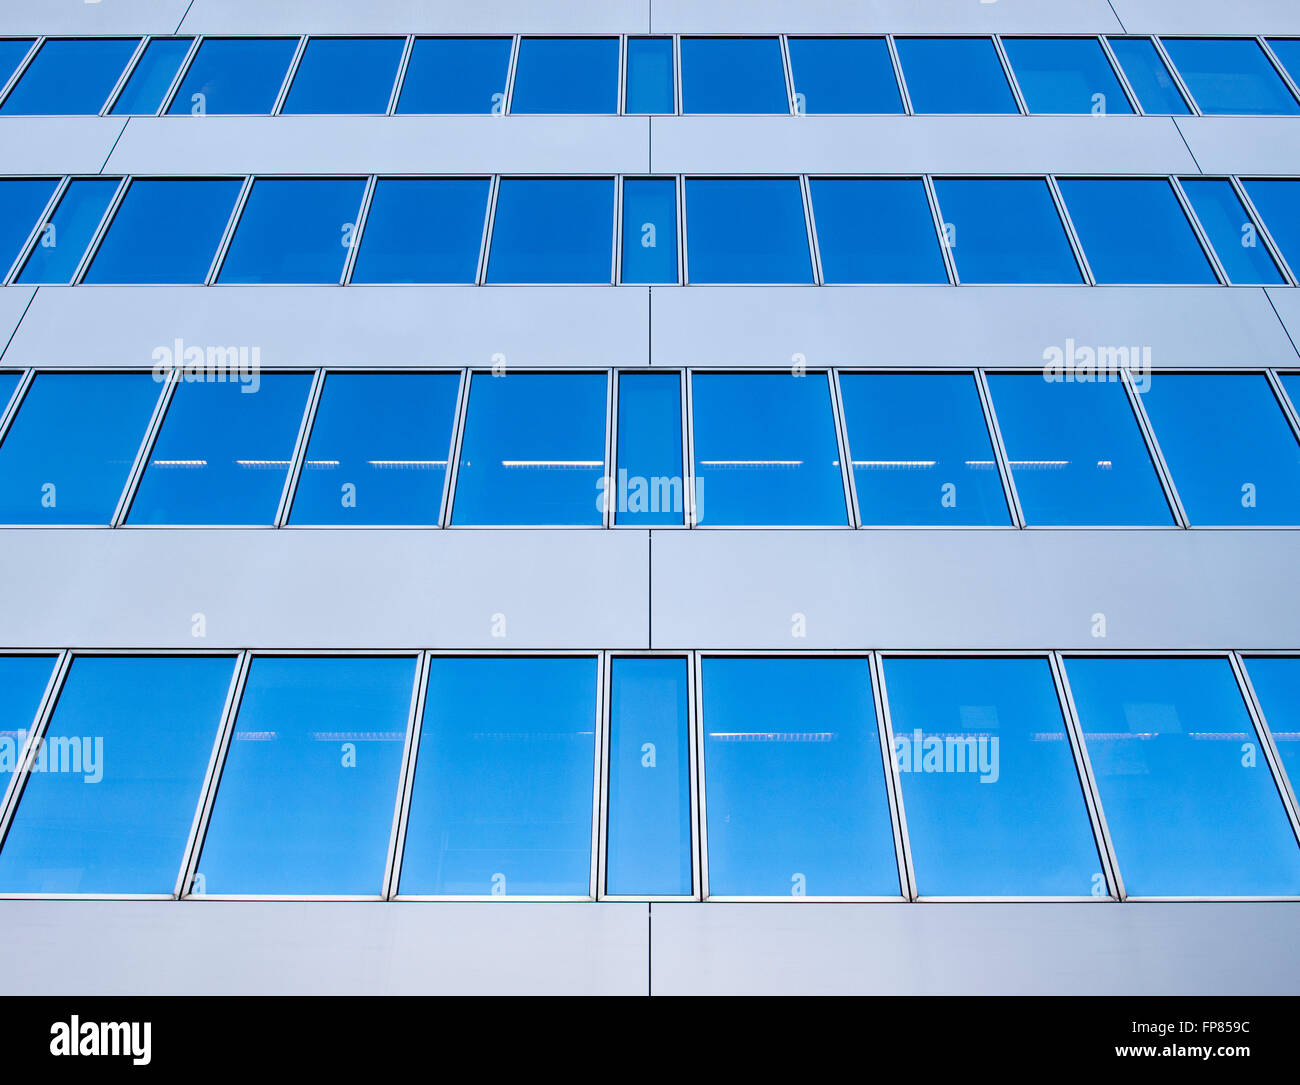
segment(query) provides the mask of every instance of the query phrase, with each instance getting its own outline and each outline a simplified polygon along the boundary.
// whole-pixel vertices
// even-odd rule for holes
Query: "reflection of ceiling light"
[[[400,731],[384,732],[312,732],[312,740],[327,742],[362,741],[404,741],[405,733]]]
[[[241,459],[235,461],[239,466],[253,468],[286,468],[290,466],[290,461],[284,460],[245,460]]]
[[[202,467],[207,466],[208,461],[204,459],[188,460],[154,460],[151,465],[159,467]]]
[[[587,468],[594,467],[599,468],[604,466],[604,460],[502,460],[501,465],[506,468]]]
[[[237,730],[235,734],[235,739],[242,741],[274,741],[278,736],[277,732],[271,731],[244,731],[242,732]]]
[[[447,460],[367,460],[371,466],[382,468],[392,467],[399,468],[407,468],[426,469],[434,467],[446,467]]]
[[[1109,460],[1099,460],[1096,465],[1100,468],[1109,470],[1113,467],[1113,462]]]
[[[805,462],[801,460],[700,460],[701,466],[731,467],[736,466],[744,467],[755,466],[801,466]]]
[[[863,467],[875,469],[934,467],[937,461],[933,460],[852,460],[853,467]]]
[[[710,732],[709,737],[722,741],[737,742],[745,741],[754,742],[829,742],[835,738],[835,732]]]
[[[306,467],[313,468],[336,467],[341,463],[337,460],[306,460]]]

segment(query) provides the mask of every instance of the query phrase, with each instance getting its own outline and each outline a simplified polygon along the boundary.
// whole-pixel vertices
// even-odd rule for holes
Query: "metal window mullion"
[[[358,256],[364,227],[377,184],[377,175],[371,174],[366,179],[354,226],[351,240],[339,280],[339,285],[345,285],[350,282]]]
[[[1259,211],[1240,177],[1231,174],[1227,179],[1247,214],[1250,218],[1258,236],[1264,240],[1266,249],[1286,283],[1293,286],[1300,282],[1300,267],[1293,269],[1289,264]]]
[[[0,84],[0,105],[4,102],[20,80],[25,74],[47,39],[47,35],[38,35],[35,39],[9,79]]]
[[[122,491],[110,521],[111,528],[121,526],[125,521],[142,480],[166,415],[181,378],[183,359],[176,358],[164,381],[164,385],[157,397],[151,417]]]
[[[90,266],[93,259],[134,178],[128,175],[119,178],[117,186],[78,262],[69,281],[73,286],[81,283]]]
[[[905,115],[916,115],[914,111],[901,64],[901,58],[898,52],[894,34],[886,34],[885,41],[894,72],[902,106]]]
[[[809,252],[814,285],[824,285],[824,280],[811,195],[809,176],[801,174],[798,178],[803,206],[806,230],[809,247]]]
[[[1127,367],[1120,367],[1121,380],[1127,395],[1132,413],[1136,419],[1171,510],[1179,527],[1186,528],[1191,526],[1171,472],[1158,442],[1151,422]]]
[[[699,901],[704,899],[701,883],[703,864],[701,848],[702,834],[701,826],[702,794],[702,764],[699,759],[700,742],[699,693],[696,670],[690,652],[683,657],[687,673],[688,777],[692,873],[692,899]]]
[[[894,752],[896,748],[886,688],[883,659],[876,650],[867,655],[877,718],[877,728],[893,834],[901,893],[908,901],[916,901],[919,897],[906,820],[899,767]]]
[[[597,676],[597,701],[593,726],[593,759],[591,832],[589,837],[590,857],[589,882],[589,899],[597,899],[599,887],[598,870],[602,839],[601,823],[605,813],[603,802],[605,793],[601,778],[604,752],[601,738],[607,711],[606,687],[608,680],[608,651],[596,652]]]
[[[392,900],[397,894],[409,815],[415,758],[422,732],[431,656],[427,651],[421,651],[416,658],[415,676],[399,779],[399,784],[395,806],[381,894],[384,900]]]
[[[500,184],[500,174],[494,174],[489,179],[488,205],[486,209],[479,259],[475,280],[476,285],[485,285],[490,253],[491,237],[493,230]]]
[[[138,38],[136,47],[109,93],[97,115],[101,116],[107,116],[121,94],[152,39],[153,35],[145,35]]]
[[[1026,528],[1026,521],[1019,497],[1005,444],[994,408],[986,374],[982,369],[976,369],[973,374],[987,429],[1004,492],[1004,498],[1008,504],[1014,526],[1019,529]]]
[[[160,104],[153,115],[158,116],[165,116],[172,106],[197,53],[204,36],[199,34],[191,38],[189,47],[182,58],[174,75],[164,92]]]
[[[385,111],[385,116],[391,116],[396,113],[407,70],[413,50],[415,39],[415,34],[408,34],[405,40],[388,105]]]
[[[462,372],[462,381],[451,447],[451,452],[439,525],[445,529],[451,526],[454,509],[455,489],[458,477],[458,471],[464,439],[469,401],[472,387],[473,370],[467,369]]]
[[[622,218],[623,190],[625,179],[622,175],[615,175],[612,180],[613,184],[613,224],[611,254],[611,267],[610,284],[617,286],[621,281],[622,237]]]
[[[309,35],[303,35],[299,39],[281,86],[269,114],[273,116],[281,115],[284,106],[306,50],[307,45],[310,39]]]
[[[1257,35],[1255,40],[1270,63],[1298,104],[1300,104],[1300,85],[1292,78],[1291,74],[1272,49],[1268,40],[1262,35]]]
[[[234,237],[255,183],[254,175],[250,174],[244,176],[240,191],[233,206],[227,223],[219,242],[204,280],[204,285],[211,285],[215,284]]]
[[[616,100],[616,115],[621,116],[626,115],[626,86],[628,71],[629,35],[621,33],[618,38],[619,48],[618,82]]]
[[[1290,780],[1282,763],[1276,743],[1261,703],[1258,698],[1241,652],[1232,650],[1229,654],[1229,660],[1267,761],[1292,827],[1292,831],[1300,843],[1300,801],[1297,797],[1296,782]]]
[[[1300,405],[1292,401],[1281,381],[1277,372],[1273,369],[1267,369],[1265,373],[1266,378],[1283,413],[1292,430],[1293,438],[1300,444]],[[3,427],[0,425],[0,440],[3,440]]]
[[[787,105],[788,113],[792,115],[802,115],[802,111],[798,108],[797,93],[794,81],[792,60],[789,52],[788,35],[782,33],[777,36],[782,60],[784,80],[787,92]]]
[[[1159,36],[1153,34],[1146,36],[1153,46],[1184,100],[1192,116],[1204,116],[1196,100],[1170,55],[1165,48],[1163,41]]]
[[[467,398],[468,371],[463,369],[458,373],[458,387],[452,429],[448,437],[447,463],[440,495],[440,502],[435,527],[446,527],[450,513],[451,484],[459,437],[459,430],[463,420],[462,405]]]
[[[612,656],[608,651],[602,651],[601,686],[599,697],[600,710],[596,733],[597,757],[597,773],[596,790],[597,822],[594,836],[595,860],[594,895],[597,899],[607,896],[607,851],[608,847],[610,738],[612,707]]]
[[[688,250],[688,244],[686,218],[686,178],[684,174],[678,174],[675,179],[677,184],[679,249],[679,285],[689,285]]]
[[[691,671],[690,686],[694,694],[694,748],[693,755],[698,765],[697,776],[697,786],[693,791],[692,799],[698,798],[692,830],[698,841],[699,880],[696,888],[699,901],[709,900],[709,875],[707,821],[707,788],[704,740],[704,727],[702,661],[701,653],[697,650],[690,652],[688,661]]]
[[[1128,97],[1130,106],[1134,114],[1140,116],[1146,115],[1139,98],[1117,56],[1113,51],[1106,34],[1098,34],[1097,38],[1103,53],[1110,64],[1123,93]]]
[[[615,526],[615,515],[617,503],[617,471],[618,387],[619,382],[618,373],[609,368],[606,372],[607,378],[607,387],[604,479],[605,483],[602,522],[605,529]]]
[[[1089,262],[1080,237],[1075,227],[1063,194],[1060,190],[1056,175],[1050,174],[1044,178],[1065,231],[1079,270],[1083,276],[1085,285],[1094,287],[1097,283]]]
[[[1183,212],[1189,223],[1197,240],[1221,285],[1231,285],[1231,280],[1209,238],[1177,176],[1168,174],[1167,179]]]
[[[827,376],[830,392],[847,510],[849,527],[856,529],[862,527],[847,431],[847,420],[845,416],[838,371],[834,369],[828,369]]]
[[[0,277],[0,282],[9,283],[15,281],[22,271],[57,209],[73,179],[71,175],[65,175],[56,182],[56,186],[22,246],[13,264],[7,269],[7,273]]]
[[[930,209],[948,279],[949,285],[960,285],[960,278],[958,274],[954,256],[949,245],[944,221],[932,177],[928,174],[922,176],[922,183]]]
[[[287,521],[293,498],[300,475],[317,409],[325,381],[325,369],[317,369],[314,374],[296,438],[289,470],[286,475],[273,525],[281,528]]]
[[[674,106],[674,115],[679,116],[684,115],[684,98],[682,78],[681,51],[681,34],[673,33],[672,38],[673,46],[672,50],[673,60]]]
[[[511,54],[508,63],[506,85],[502,104],[501,115],[507,115],[511,112],[518,62],[522,47],[522,35],[516,33],[512,38]]]
[[[1006,51],[1000,35],[994,33],[991,37],[996,52],[1003,67],[1004,74],[1021,115],[1030,115],[1027,102],[1016,78],[1012,64]]]
[[[685,494],[686,505],[684,521],[686,527],[693,528],[698,525],[699,518],[696,493],[697,483],[695,472],[694,455],[693,385],[692,370],[687,369],[683,371],[684,404],[683,435],[686,453],[686,459],[683,466],[686,479]]]
[[[55,662],[27,734],[7,787],[0,791],[0,847],[2,847],[29,777],[31,765],[34,761],[44,740],[56,704],[71,664],[71,652],[65,649],[55,654]]]
[[[0,407],[0,445],[2,445],[7,434],[35,377],[36,371],[30,367],[20,373],[19,380],[10,395]]]

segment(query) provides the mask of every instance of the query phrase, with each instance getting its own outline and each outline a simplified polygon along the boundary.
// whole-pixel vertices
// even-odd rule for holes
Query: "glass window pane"
[[[1123,70],[1145,113],[1156,114],[1187,115],[1190,111],[1171,74],[1150,38],[1113,37],[1108,40]]]
[[[615,499],[615,522],[621,526],[682,525],[686,503],[681,426],[681,383],[678,373],[623,373],[618,376],[617,489]]]
[[[399,891],[412,895],[590,895],[590,884],[596,708],[597,662],[594,658],[435,658],[431,661]]]
[[[0,108],[0,113],[34,115],[92,115],[100,112],[138,45],[138,39],[95,38],[91,39],[50,39],[43,44]]]
[[[1185,178],[1181,183],[1196,214],[1231,281],[1238,284],[1259,285],[1280,284],[1284,281],[1266,248],[1259,238],[1256,226],[1227,180],[1196,178]]]
[[[1002,38],[1012,68],[1031,113],[1087,114],[1100,115],[1133,113],[1126,97],[1098,40],[1094,38]]]
[[[1251,180],[1243,183],[1248,195],[1285,259],[1294,272],[1300,268],[1300,180]]]
[[[56,662],[54,656],[0,656],[0,798],[2,798],[17,767],[29,734],[36,722],[36,715]]]
[[[437,524],[455,416],[460,376],[454,373],[406,373],[376,374],[330,373],[325,380],[292,507],[291,524]]]
[[[1246,659],[1246,669],[1268,728],[1271,733],[1283,767],[1294,792],[1300,795],[1300,658],[1278,658],[1256,657]]]
[[[1058,184],[1096,282],[1103,284],[1213,284],[1218,281],[1168,181],[1163,179],[1064,179]]]
[[[696,373],[691,376],[694,431],[694,462],[697,522],[712,525],[843,525],[847,523],[842,477],[829,387],[824,373]]]
[[[203,284],[242,187],[239,180],[168,179],[164,180],[133,180],[115,214],[89,266],[84,281],[90,283]]]
[[[251,663],[197,869],[196,891],[211,894],[310,894],[381,895],[417,664],[414,658],[256,658]]]
[[[943,220],[946,241],[952,252],[960,280],[964,283],[1078,283],[1083,280],[1048,185],[1041,179],[966,179],[935,179],[934,186]]]
[[[673,114],[674,110],[673,40],[668,37],[629,37],[627,49],[627,81],[625,106],[627,114]]]
[[[1163,44],[1203,113],[1210,114],[1300,114],[1300,107],[1256,41],[1252,39],[1213,39],[1163,38]]]
[[[610,283],[612,264],[614,186],[611,178],[555,179],[505,178],[499,183],[487,279],[494,283]]]
[[[676,184],[672,178],[660,179],[627,179],[623,180],[622,231],[622,281],[626,283],[676,283],[678,279],[677,266]]]
[[[359,178],[335,179],[261,179],[255,180],[217,279],[222,283],[331,283],[339,281],[356,227],[365,181]]]
[[[868,660],[844,658],[706,658],[701,665],[710,896],[899,896],[900,888]]]
[[[476,278],[490,186],[488,179],[383,178],[377,181],[367,214],[352,283],[473,283]]]
[[[693,178],[686,181],[686,211],[689,277],[695,283],[811,283],[813,279],[801,190],[797,178],[747,178],[741,179]]]
[[[775,37],[754,38],[685,37],[680,42],[682,73],[683,112],[701,114],[789,114],[790,108],[779,39]]]
[[[1117,377],[1097,383],[1081,383],[1035,374],[990,374],[987,382],[1025,520],[1033,526],[1162,525],[1174,522],[1126,394]]]
[[[617,38],[525,38],[520,43],[510,112],[518,114],[613,114],[618,111],[619,43]]]
[[[168,110],[168,114],[270,114],[298,45],[297,38],[254,39],[248,38],[204,38]]]
[[[157,113],[192,43],[190,38],[155,38],[150,41],[110,111],[114,115],[151,115]]]
[[[883,663],[891,723],[918,891],[921,896],[1107,896],[1108,890],[1051,671],[1047,659],[889,658]]]
[[[938,525],[1009,524],[1010,518],[975,381],[970,374],[841,374],[840,383],[859,510],[863,525]]]
[[[232,373],[227,380],[179,384],[173,397],[128,516],[129,524],[269,524],[274,521],[305,409],[312,376],[300,373],[255,374],[249,383]]]
[[[76,179],[69,184],[52,215],[42,224],[39,237],[16,281],[20,283],[66,283],[70,281],[119,185],[118,178],[104,179]]]
[[[0,372],[0,417],[2,417],[13,393],[20,381],[21,374],[14,372]]]
[[[612,895],[670,896],[692,894],[691,816],[687,660],[678,658],[620,658],[612,661],[612,680],[606,892]]]
[[[796,112],[812,114],[903,113],[902,101],[887,45],[884,38],[810,38],[792,37],[788,42],[795,92]]]
[[[0,855],[0,892],[173,894],[234,669],[233,657],[171,656],[167,657],[85,657],[74,659]]]
[[[988,38],[905,38],[896,38],[896,46],[913,109],[918,114],[950,113],[955,114],[991,113],[996,114],[1017,113],[1018,109],[993,42]]]
[[[20,254],[24,244],[37,226],[39,218],[56,190],[57,182],[51,179],[0,179],[0,280],[4,276]]]
[[[403,80],[396,112],[432,114],[486,114],[503,112],[512,42],[510,38],[438,38],[415,39]]]
[[[925,189],[921,179],[883,179],[819,178],[809,180],[824,280],[828,283],[946,283],[948,279]]]
[[[1067,672],[1125,889],[1130,896],[1300,895],[1300,852],[1227,659],[1076,658],[1067,660]]]
[[[501,376],[477,373],[472,382],[456,482],[453,522],[458,525],[601,525],[605,460],[607,379],[605,373],[514,373]]]
[[[1264,375],[1164,374],[1155,377],[1142,398],[1189,521],[1195,525],[1300,525],[1300,447]]]
[[[0,87],[2,87],[19,67],[32,46],[34,39],[0,39]]]
[[[1291,38],[1287,39],[1271,38],[1267,43],[1294,82],[1300,82],[1300,39]]]
[[[402,38],[311,38],[307,43],[282,110],[283,114],[385,114],[387,110],[405,43]]]
[[[63,523],[108,525],[121,496],[162,388],[148,373],[42,373],[36,376],[0,449],[0,522],[27,524]]]

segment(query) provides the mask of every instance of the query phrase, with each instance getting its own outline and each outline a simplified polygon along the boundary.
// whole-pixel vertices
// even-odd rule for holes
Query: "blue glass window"
[[[193,891],[212,894],[304,894],[381,895],[416,670],[414,658],[256,658],[251,664],[203,845]]]
[[[1115,37],[1108,40],[1144,112],[1150,114],[1187,115],[1190,111],[1171,74],[1150,38]]]
[[[36,722],[36,716],[57,660],[51,656],[0,656],[0,800],[4,795],[10,780],[17,769],[28,736]]]
[[[85,274],[85,283],[140,283],[203,284],[241,189],[240,180],[168,179],[132,180]]]
[[[624,179],[623,184],[622,227],[622,281],[626,283],[676,283],[678,279],[677,266],[676,182],[669,178],[657,179]]]
[[[625,106],[627,114],[673,114],[674,108],[673,40],[668,37],[629,37],[627,49],[627,81]]]
[[[68,283],[75,272],[119,185],[118,179],[76,179],[69,184],[52,215],[41,226],[38,239],[16,280],[20,283]]]
[[[1300,447],[1264,375],[1180,374],[1156,376],[1142,398],[1190,523],[1197,525],[1300,525]]]
[[[967,283],[1078,283],[1083,280],[1047,183],[1038,179],[964,179],[935,180],[934,186],[944,224],[945,240],[952,252],[960,281]]]
[[[193,656],[85,658],[74,659],[0,855],[0,892],[173,894],[233,672],[233,658]]]
[[[269,114],[273,108],[298,45],[296,38],[253,39],[247,38],[204,38],[168,110],[168,114]]]
[[[154,38],[149,42],[110,111],[114,115],[154,115],[160,109],[162,102],[191,46],[192,38]]]
[[[296,524],[437,524],[446,474],[460,378],[455,373],[330,373],[325,380],[295,494],[290,521]]]
[[[612,114],[617,113],[620,41],[616,38],[525,38],[520,41],[510,112],[518,114]]]
[[[1066,668],[1125,889],[1130,896],[1300,895],[1300,850],[1227,659],[1072,658]]]
[[[1094,38],[1004,38],[1003,43],[1030,113],[1087,114],[1132,114],[1132,109],[1098,40]]]
[[[148,373],[56,373],[36,375],[0,448],[0,522],[28,524],[109,524],[147,429],[162,386]]]
[[[1300,114],[1300,107],[1256,41],[1252,39],[1215,39],[1165,38],[1162,42],[1203,114]]]
[[[928,199],[921,179],[879,179],[819,178],[809,181],[824,280],[828,283],[946,283],[948,279]]]
[[[93,39],[52,39],[45,41],[1,106],[0,113],[11,115],[92,115],[100,112],[137,47],[138,39],[97,38]]]
[[[1300,39],[1291,38],[1287,39],[1274,38],[1268,40],[1268,44],[1293,81],[1300,82]]]
[[[376,182],[351,280],[355,283],[471,283],[475,282],[488,202],[489,179],[407,178],[383,178]]]
[[[505,178],[499,184],[487,277],[493,283],[609,283],[612,271],[614,182],[606,178],[544,179]]]
[[[710,37],[681,38],[683,112],[689,114],[789,114],[790,106],[779,39],[774,37],[734,38]]]
[[[618,378],[617,479],[615,493],[609,497],[615,501],[615,524],[635,526],[679,525],[683,523],[686,504],[681,425],[681,381],[677,373],[621,373]]]
[[[812,283],[812,268],[801,191],[797,178],[746,178],[742,179],[694,178],[686,180],[686,211],[689,278],[693,283]]]
[[[20,373],[0,372],[0,417],[2,419],[10,399],[20,380]]]
[[[57,187],[57,181],[45,179],[0,179],[0,280],[4,276],[20,254],[24,245],[37,225],[41,215]]]
[[[1006,114],[1019,112],[992,38],[945,38],[903,37],[895,42],[913,110],[919,114]]]
[[[1218,281],[1172,188],[1165,179],[1065,179],[1058,184],[1096,281],[1101,284],[1213,284]]]
[[[402,38],[310,38],[307,43],[282,110],[286,114],[385,114],[387,110],[405,43]]]
[[[403,79],[396,112],[408,114],[484,114],[504,112],[506,86],[512,43],[510,38],[438,38],[415,39]]]
[[[201,383],[181,383],[174,394],[128,516],[131,524],[273,524],[291,462],[311,382],[308,374],[291,373],[261,374],[243,371],[227,373],[218,371],[216,377]]]
[[[255,180],[216,281],[223,283],[331,283],[339,281],[355,232],[365,181],[361,179],[261,179]]]
[[[612,895],[672,896],[692,893],[691,818],[687,660],[680,658],[619,658],[612,661],[612,682],[606,892]]]
[[[992,374],[988,378],[994,408],[1009,459],[1009,464],[1026,522],[1031,525],[1121,526],[1170,524],[1173,519],[1128,399],[1118,376],[1095,383],[1063,379],[1075,375],[1050,372],[1047,377],[1037,374]]]
[[[898,114],[903,112],[902,100],[885,38],[812,38],[792,37],[788,43],[794,83],[796,111],[807,114]]]
[[[892,729],[918,891],[921,896],[1106,896],[1108,891],[1049,663],[1044,659],[889,658],[883,663]]]
[[[530,373],[514,371],[506,375],[477,374],[473,377],[457,476],[453,522],[459,525],[601,525],[604,496],[607,380],[604,373]]]
[[[598,662],[593,658],[438,658],[431,660],[399,890],[408,895],[590,895],[590,880]]]
[[[1184,178],[1181,183],[1195,212],[1232,283],[1258,285],[1282,284],[1284,281],[1265,245],[1259,237],[1257,225],[1250,217],[1228,180],[1201,178]]]
[[[863,525],[958,525],[1009,524],[1010,517],[974,378],[968,374],[841,374],[840,384],[859,511]]]
[[[0,88],[4,85],[18,68],[27,55],[33,43],[33,39],[0,39]]]
[[[813,372],[798,376],[785,372],[764,373],[692,373],[693,434],[696,513],[699,524],[765,526],[802,525],[843,525],[847,523],[842,477],[830,393],[825,374]]]
[[[1294,271],[1300,267],[1300,180],[1252,180],[1243,183],[1247,193],[1281,252],[1283,257]]]
[[[707,658],[701,666],[709,892],[711,896],[899,896],[900,887],[868,660],[843,658]]]
[[[1295,793],[1300,794],[1300,658],[1257,657],[1246,659],[1246,670],[1285,771]]]

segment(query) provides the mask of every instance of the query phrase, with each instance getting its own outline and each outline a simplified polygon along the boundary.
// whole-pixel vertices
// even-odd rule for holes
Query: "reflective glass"
[[[713,37],[683,37],[680,42],[682,73],[683,112],[689,114],[789,114],[790,108],[779,38],[773,37],[731,38]]]
[[[503,112],[512,38],[446,38],[438,37],[415,39],[403,79],[396,112],[432,114],[486,114]]]
[[[3,797],[13,773],[17,768],[27,738],[36,721],[36,715],[56,662],[54,656],[0,656],[0,797]]]
[[[377,180],[368,212],[351,281],[357,283],[473,283],[476,278],[490,186],[488,179],[416,178],[385,178]]]
[[[948,279],[924,185],[920,179],[815,178],[809,181],[824,281],[828,283],[946,283]]]
[[[1202,112],[1208,114],[1300,114],[1300,107],[1256,41],[1252,39],[1219,39],[1163,38],[1163,44]]]
[[[1283,280],[1267,249],[1258,236],[1258,230],[1227,179],[1184,178],[1181,182],[1191,205],[1232,283],[1258,285],[1282,284]]]
[[[618,378],[617,474],[614,493],[609,498],[615,502],[615,523],[622,525],[646,526],[683,524],[686,504],[681,425],[681,383],[677,373],[621,373]]]
[[[1293,272],[1300,267],[1300,180],[1251,180],[1243,183],[1250,199],[1261,216],[1265,225]]]
[[[613,895],[689,895],[692,891],[691,818],[687,660],[679,658],[619,658],[612,661],[612,680],[606,892]]]
[[[381,895],[416,669],[414,658],[263,658],[252,660],[198,864],[195,891],[212,894],[308,894]]]
[[[0,279],[5,274],[20,254],[23,246],[38,224],[41,215],[57,188],[57,181],[50,179],[0,179]]]
[[[685,183],[689,281],[699,283],[811,283],[813,279],[806,224],[799,181],[793,178],[689,178]]]
[[[617,112],[620,45],[617,38],[570,38],[524,37],[520,43],[510,111],[517,114],[613,114]]]
[[[597,710],[597,660],[593,658],[433,658],[412,791],[400,887],[401,893],[417,895],[590,895],[594,757]]]
[[[1284,770],[1295,792],[1300,795],[1300,658],[1256,657],[1246,659],[1246,670],[1268,728],[1272,736]]]
[[[902,38],[896,39],[896,46],[913,109],[918,114],[948,113],[955,114],[989,113],[994,114],[1018,113],[1018,108],[991,38]]]
[[[622,229],[622,281],[626,283],[677,283],[677,264],[676,183],[673,179],[629,179],[623,180]]]
[[[94,115],[100,112],[138,45],[138,39],[95,38],[91,39],[49,39],[44,42],[0,108],[0,115]]]
[[[10,399],[20,380],[20,374],[13,372],[0,372],[0,417],[2,417]]]
[[[114,115],[152,115],[157,113],[192,43],[190,38],[155,38],[150,41],[110,111]]]
[[[1171,74],[1150,38],[1113,37],[1108,40],[1144,112],[1150,114],[1187,115],[1190,111]]]
[[[1283,66],[1293,82],[1300,82],[1300,39],[1292,38],[1287,39],[1273,38],[1268,40],[1268,45]]]
[[[673,114],[674,108],[673,40],[669,37],[629,37],[627,48],[627,80],[625,109],[628,114]]]
[[[405,43],[403,38],[326,38],[309,38],[282,110],[286,114],[385,114],[387,110]]]
[[[493,283],[609,283],[612,269],[614,182],[608,178],[539,179],[529,178],[504,178],[499,183],[487,277]]]
[[[1094,38],[1004,38],[1003,42],[1011,66],[1026,102],[1027,109],[1032,113],[1087,114],[1132,114],[1132,109],[1098,40]]]
[[[41,225],[39,237],[16,280],[20,283],[69,283],[119,185],[118,179],[75,179],[69,184],[52,215]]]
[[[456,373],[332,373],[326,376],[293,502],[291,524],[404,524],[435,525],[438,521],[460,380]]]
[[[189,655],[170,657],[81,657],[73,661],[36,761],[0,854],[0,891],[83,894],[173,894],[234,669],[234,658]]]
[[[1227,659],[1163,658],[1071,658],[1065,665],[1126,892],[1131,896],[1300,895],[1300,850]]]
[[[0,86],[3,86],[18,68],[29,51],[34,39],[0,39]]]
[[[859,511],[863,525],[936,525],[1009,524],[1010,518],[975,381],[970,374],[845,374],[839,378]]]
[[[795,92],[796,112],[808,114],[903,113],[903,105],[885,38],[815,38],[791,37],[788,42]]]
[[[250,38],[204,38],[168,110],[168,114],[270,114],[298,45],[297,38],[254,39]]]
[[[868,660],[866,658],[704,658],[701,668],[709,890],[710,896],[899,896],[900,888]]]

